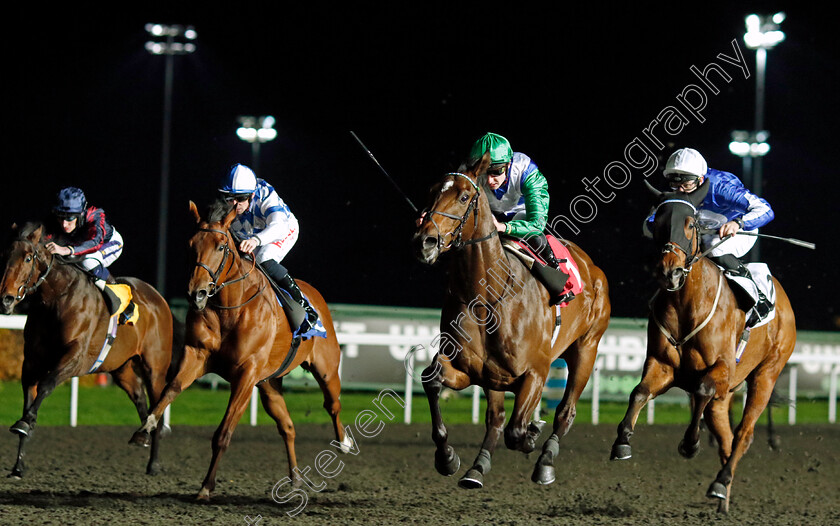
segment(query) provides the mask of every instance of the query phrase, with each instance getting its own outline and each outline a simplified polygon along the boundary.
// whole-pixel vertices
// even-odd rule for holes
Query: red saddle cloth
[[[545,234],[548,242],[559,264],[560,270],[569,276],[564,288],[563,295],[570,292],[576,295],[582,293],[582,282],[577,264],[572,257],[568,247],[550,234]],[[525,252],[542,264],[547,264],[525,243],[518,240],[512,240]],[[568,302],[560,303],[561,307],[566,306]]]

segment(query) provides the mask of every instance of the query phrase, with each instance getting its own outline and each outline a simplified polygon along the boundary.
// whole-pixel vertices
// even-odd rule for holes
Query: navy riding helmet
[[[57,204],[53,208],[53,213],[61,218],[82,217],[87,207],[87,202],[84,193],[81,189],[74,187],[67,187],[60,190],[57,195]]]

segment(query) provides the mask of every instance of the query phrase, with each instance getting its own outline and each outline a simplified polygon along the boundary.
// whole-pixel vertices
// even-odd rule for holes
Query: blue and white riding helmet
[[[245,165],[237,164],[232,167],[227,175],[222,179],[219,192],[226,196],[250,195],[256,191],[257,183],[256,177],[253,171]]]
[[[81,189],[74,187],[67,187],[60,190],[57,195],[57,203],[53,208],[53,213],[61,219],[70,219],[74,218],[82,219],[87,206],[86,198],[84,193]]]

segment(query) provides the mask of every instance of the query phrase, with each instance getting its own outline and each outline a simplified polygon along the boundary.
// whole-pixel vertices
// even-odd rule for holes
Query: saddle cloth
[[[293,338],[300,338],[305,341],[306,340],[313,337],[319,337],[326,338],[327,336],[326,330],[321,321],[320,315],[314,325],[302,334],[299,327],[294,331]],[[285,311],[283,301],[278,290],[283,290],[283,293],[289,296],[288,292],[282,289],[271,287],[274,289],[276,297],[284,313]],[[305,295],[302,296],[311,306],[311,303]]]
[[[753,306],[758,302],[758,293],[759,289],[772,304],[773,306],[768,315],[753,326],[753,328],[768,324],[775,316],[776,292],[768,265],[764,263],[747,263],[746,266],[755,281],[745,277],[733,276],[726,273],[725,274],[731,287],[735,287],[752,298],[752,302],[748,307],[746,314],[748,320],[754,310]]]
[[[559,240],[550,234],[546,234],[546,238],[553,253],[559,264],[559,269],[569,276],[564,288],[563,294],[572,293],[575,295],[582,293],[582,281],[577,264],[572,257],[568,247]],[[527,255],[543,265],[547,264],[534,250],[522,241],[515,239],[506,239],[504,243]],[[564,302],[559,305],[561,307],[566,306],[569,302]]]

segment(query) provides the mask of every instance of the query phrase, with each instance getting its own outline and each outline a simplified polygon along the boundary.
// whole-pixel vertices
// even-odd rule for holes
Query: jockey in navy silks
[[[705,160],[699,152],[690,148],[684,148],[672,153],[663,172],[672,190],[690,193],[696,190],[705,180],[709,180],[709,190],[698,211],[698,222],[701,226],[714,229],[713,233],[701,235],[701,247],[704,251],[715,246],[706,256],[731,275],[745,277],[756,282],[741,260],[755,244],[757,237],[745,235],[732,235],[742,230],[755,233],[774,218],[774,213],[767,201],[750,192],[736,176],[731,173],[709,168]],[[755,316],[746,322],[748,327],[765,318],[772,308],[772,304],[758,288],[759,297],[755,309]],[[645,234],[651,238],[654,214],[650,214],[645,223]],[[732,236],[721,243],[726,236]]]
[[[264,180],[256,177],[251,169],[241,164],[235,164],[222,180],[219,190],[225,200],[235,205],[237,215],[230,226],[230,230],[240,240],[239,251],[253,255],[256,261],[278,286],[288,292],[292,299],[304,307],[308,316],[299,330],[299,334],[304,334],[317,323],[318,314],[304,297],[299,287],[288,271],[280,262],[287,255],[298,239],[299,227],[297,219],[272,186]]]
[[[108,221],[103,209],[88,205],[83,191],[75,187],[65,187],[58,192],[57,203],[52,210],[54,215],[60,224],[61,230],[55,235],[49,235],[46,247],[49,252],[63,256],[75,256],[82,257],[81,266],[94,277],[94,283],[103,293],[110,315],[113,316],[123,311],[130,301],[130,292],[125,285],[117,285],[107,268],[121,255],[123,248],[123,240],[120,234]]]

